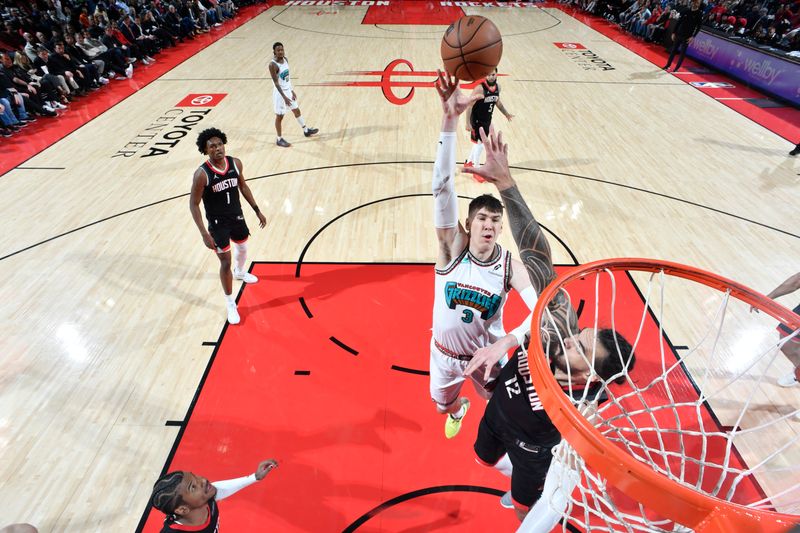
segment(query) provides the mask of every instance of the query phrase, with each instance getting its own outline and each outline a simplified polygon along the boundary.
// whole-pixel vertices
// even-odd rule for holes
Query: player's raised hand
[[[272,458],[267,460],[263,461],[259,464],[255,473],[256,479],[260,481],[272,470],[278,466],[278,462]]]
[[[476,94],[464,95],[460,90],[458,86],[458,80],[443,72],[437,69],[438,80],[434,83],[441,99],[444,115],[457,116],[462,113],[476,101],[482,98],[482,95]]]
[[[469,376],[483,368],[484,380],[488,382],[493,368],[502,358],[506,354],[507,350],[502,342],[498,341],[488,346],[476,350],[464,371],[464,376]]]
[[[492,125],[488,134],[481,128],[479,132],[481,138],[486,152],[486,160],[485,164],[479,167],[467,167],[462,171],[480,176],[486,181],[493,183],[500,190],[504,190],[513,186],[514,182],[510,174],[508,163],[508,145],[503,142],[502,136],[502,132],[495,132],[494,127]]]

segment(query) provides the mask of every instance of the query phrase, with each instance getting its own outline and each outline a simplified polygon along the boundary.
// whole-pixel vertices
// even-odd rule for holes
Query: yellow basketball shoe
[[[469,399],[465,398],[461,398],[461,404],[464,409],[464,413],[459,419],[453,418],[451,414],[448,414],[445,425],[445,434],[446,438],[450,439],[456,436],[460,430],[462,421],[466,414],[470,405]]]

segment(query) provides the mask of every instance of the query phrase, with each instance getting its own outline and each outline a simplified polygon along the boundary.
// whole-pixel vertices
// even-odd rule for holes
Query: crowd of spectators
[[[65,112],[76,98],[86,97],[114,79],[125,80],[134,76],[134,66],[151,64],[161,51],[219,27],[234,16],[240,7],[257,0],[0,0],[0,13],[2,28],[0,32],[0,136],[9,137],[40,117],[56,117]]]
[[[800,0],[705,0],[701,5],[704,26],[734,37],[742,38],[752,43],[782,50],[796,57],[800,57]],[[627,31],[644,40],[671,46],[672,34],[682,13],[689,9],[689,0],[565,0],[584,10],[618,24]]]

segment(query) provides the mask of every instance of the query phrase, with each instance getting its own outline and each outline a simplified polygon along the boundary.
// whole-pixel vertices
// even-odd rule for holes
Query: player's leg
[[[244,220],[238,220],[238,218],[231,231],[231,236],[234,266],[233,267],[233,278],[241,280],[247,283],[256,283],[258,278],[245,270],[245,266],[247,257],[247,242],[249,235],[249,230]]]
[[[495,427],[495,422],[488,407],[480,422],[476,439],[473,447],[476,454],[476,461],[481,465],[494,468],[507,477],[512,477],[513,468],[507,453],[506,446],[501,436],[502,431]],[[504,504],[501,498],[501,505],[511,508],[511,504]],[[510,493],[507,494],[510,502]]]
[[[684,40],[677,44],[680,49],[680,51],[676,65],[673,71],[674,72],[678,71],[685,57],[688,47],[688,41]]]
[[[475,167],[479,167],[484,148],[480,136],[479,130],[483,128],[488,135],[489,129],[489,125],[479,124],[476,123],[472,125],[471,139],[474,144],[469,159]]]
[[[559,454],[558,450],[565,443],[563,442],[553,450],[554,459],[551,463],[545,478],[543,492],[530,510],[520,526],[517,533],[550,533],[561,519],[568,505],[572,492],[580,480],[580,472],[567,461],[555,459]]]
[[[282,120],[288,108],[280,93],[276,90],[273,90],[273,104],[275,115],[275,128],[277,137],[276,140],[276,144],[281,147],[290,147],[291,145],[282,136]]]
[[[430,359],[430,377],[429,384],[431,397],[435,404],[438,413],[448,415],[445,424],[445,434],[447,438],[453,438],[460,430],[461,422],[469,407],[469,399],[459,396],[464,381],[463,368],[453,363],[460,363],[457,359],[450,358],[441,354],[432,343]]]
[[[552,447],[545,447],[526,444],[515,439],[513,443],[507,441],[508,454],[513,467],[511,479],[511,500],[516,514],[519,520],[523,521],[531,508],[540,498],[544,490],[545,481],[552,459]]]
[[[668,60],[666,65],[661,69],[668,70],[674,58],[679,45],[679,41],[677,41],[677,36],[674,36],[675,40],[672,43],[670,47],[670,52]]]
[[[228,220],[216,218],[210,221],[209,228],[209,232],[215,243],[215,248],[220,264],[219,276],[223,289],[226,304],[228,320],[231,324],[238,324],[240,319],[236,305],[235,298],[232,293],[232,284],[233,278],[231,270],[232,262],[230,240],[230,234],[231,228]]]
[[[282,114],[276,114],[275,121],[275,127],[277,136],[276,141],[276,145],[283,147],[289,147],[292,145],[282,137],[282,122],[284,115]]]
[[[293,100],[290,107],[298,123],[303,130],[304,136],[309,137],[317,133],[318,133],[318,129],[307,126],[303,117],[300,109],[297,100]]]

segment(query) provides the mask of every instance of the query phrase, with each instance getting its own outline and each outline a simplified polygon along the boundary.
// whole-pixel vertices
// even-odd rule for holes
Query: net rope
[[[722,372],[715,364],[731,356],[729,337],[736,335],[738,322],[749,317],[740,309],[747,304],[731,297],[731,291],[715,292],[717,301],[705,297],[700,303],[710,310],[694,343],[680,351],[663,341],[668,323],[666,300],[674,277],[662,271],[650,273],[644,293],[644,309],[635,329],[629,324],[625,332],[639,361],[630,375],[617,342],[618,304],[617,277],[607,269],[594,273],[594,338],[589,355],[577,344],[581,359],[594,370],[601,319],[613,330],[617,356],[623,364],[623,372],[604,380],[593,372],[608,400],[598,404],[589,398],[589,387],[572,384],[572,373],[567,365],[568,385],[562,384],[574,399],[573,403],[606,439],[668,479],[711,496],[753,508],[800,515],[800,437],[800,393],[792,409],[765,412],[765,392],[776,387],[772,379],[787,362],[779,350],[800,334],[799,330],[748,352],[748,360],[733,371]],[[568,531],[568,523],[585,531],[623,531],[634,532],[691,531],[653,512],[631,495],[618,491],[565,440],[553,449],[553,460],[542,497],[518,530],[522,533],[549,531],[543,516],[563,517],[561,530]],[[650,312],[658,325],[658,372],[638,372]],[[565,341],[547,307],[542,316],[542,331],[556,332],[557,343],[545,342],[546,347],[557,345],[566,352]],[[717,405],[725,406],[728,425],[722,425],[713,411]],[[778,476],[784,480],[781,485],[765,485],[762,480]],[[609,309],[601,309],[600,302],[609,302]],[[603,294],[601,287],[610,287],[610,294]],[[625,384],[613,383],[620,376]],[[558,290],[571,297],[563,286]],[[567,331],[569,337],[579,331]]]

